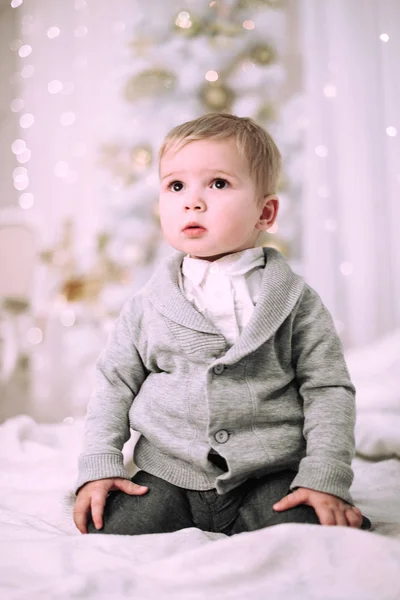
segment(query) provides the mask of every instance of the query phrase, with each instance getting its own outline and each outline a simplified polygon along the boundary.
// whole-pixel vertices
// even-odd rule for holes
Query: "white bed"
[[[77,598],[118,600],[123,598],[152,599],[199,599],[214,597],[219,599],[352,600],[400,600],[400,333],[397,332],[371,347],[348,354],[349,366],[358,389],[357,457],[354,462],[355,480],[352,490],[356,503],[373,522],[373,531],[368,532],[336,527],[332,528],[306,525],[284,525],[231,537],[190,529],[170,534],[144,536],[133,538],[126,536],[80,535],[72,523],[70,490],[76,475],[76,459],[79,451],[83,424],[81,420],[68,419],[62,424],[39,424],[25,414],[11,419],[0,425],[0,599],[5,600],[44,600]],[[128,444],[124,451],[128,465],[132,444]]]

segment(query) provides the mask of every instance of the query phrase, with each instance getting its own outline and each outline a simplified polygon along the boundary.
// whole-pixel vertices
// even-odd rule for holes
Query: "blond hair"
[[[174,127],[167,135],[159,151],[159,162],[167,151],[174,147],[178,150],[193,141],[208,139],[222,140],[232,138],[236,140],[238,150],[247,160],[250,171],[255,180],[260,193],[264,196],[276,193],[281,167],[281,154],[270,134],[250,118],[223,113],[211,113]]]

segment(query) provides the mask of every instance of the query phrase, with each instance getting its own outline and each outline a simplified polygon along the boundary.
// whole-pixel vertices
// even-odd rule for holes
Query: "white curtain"
[[[302,0],[302,46],[308,118],[303,215],[304,274],[312,286],[316,288],[332,312],[342,339],[347,346],[356,346],[368,343],[400,326],[400,68],[400,0]]]

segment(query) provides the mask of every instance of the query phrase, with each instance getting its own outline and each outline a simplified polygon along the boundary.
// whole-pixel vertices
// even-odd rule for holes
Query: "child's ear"
[[[278,197],[274,195],[270,195],[265,197],[264,198],[264,202],[261,214],[257,223],[256,228],[262,231],[268,230],[274,223],[278,215],[279,203]]]

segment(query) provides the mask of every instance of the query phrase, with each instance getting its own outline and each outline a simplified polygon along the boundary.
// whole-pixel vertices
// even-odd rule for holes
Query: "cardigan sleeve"
[[[118,477],[129,478],[124,468],[122,450],[124,443],[130,438],[129,411],[133,401],[146,377],[146,370],[134,342],[133,322],[134,318],[134,300],[130,299],[124,306],[110,336],[107,344],[96,363],[96,380],[94,392],[88,404],[84,431],[83,448],[78,460],[78,479],[75,486],[76,493],[86,482],[100,479]]]
[[[301,397],[303,401],[304,419],[303,433],[306,440],[306,456],[301,459],[298,473],[292,483],[291,488],[304,487],[331,494],[351,503],[352,499],[349,491],[353,478],[351,463],[354,456],[355,444],[354,438],[355,416],[355,389],[351,381],[345,361],[341,342],[337,334],[331,317],[318,295],[313,289],[306,285],[299,301],[293,323],[292,340],[292,356]]]

